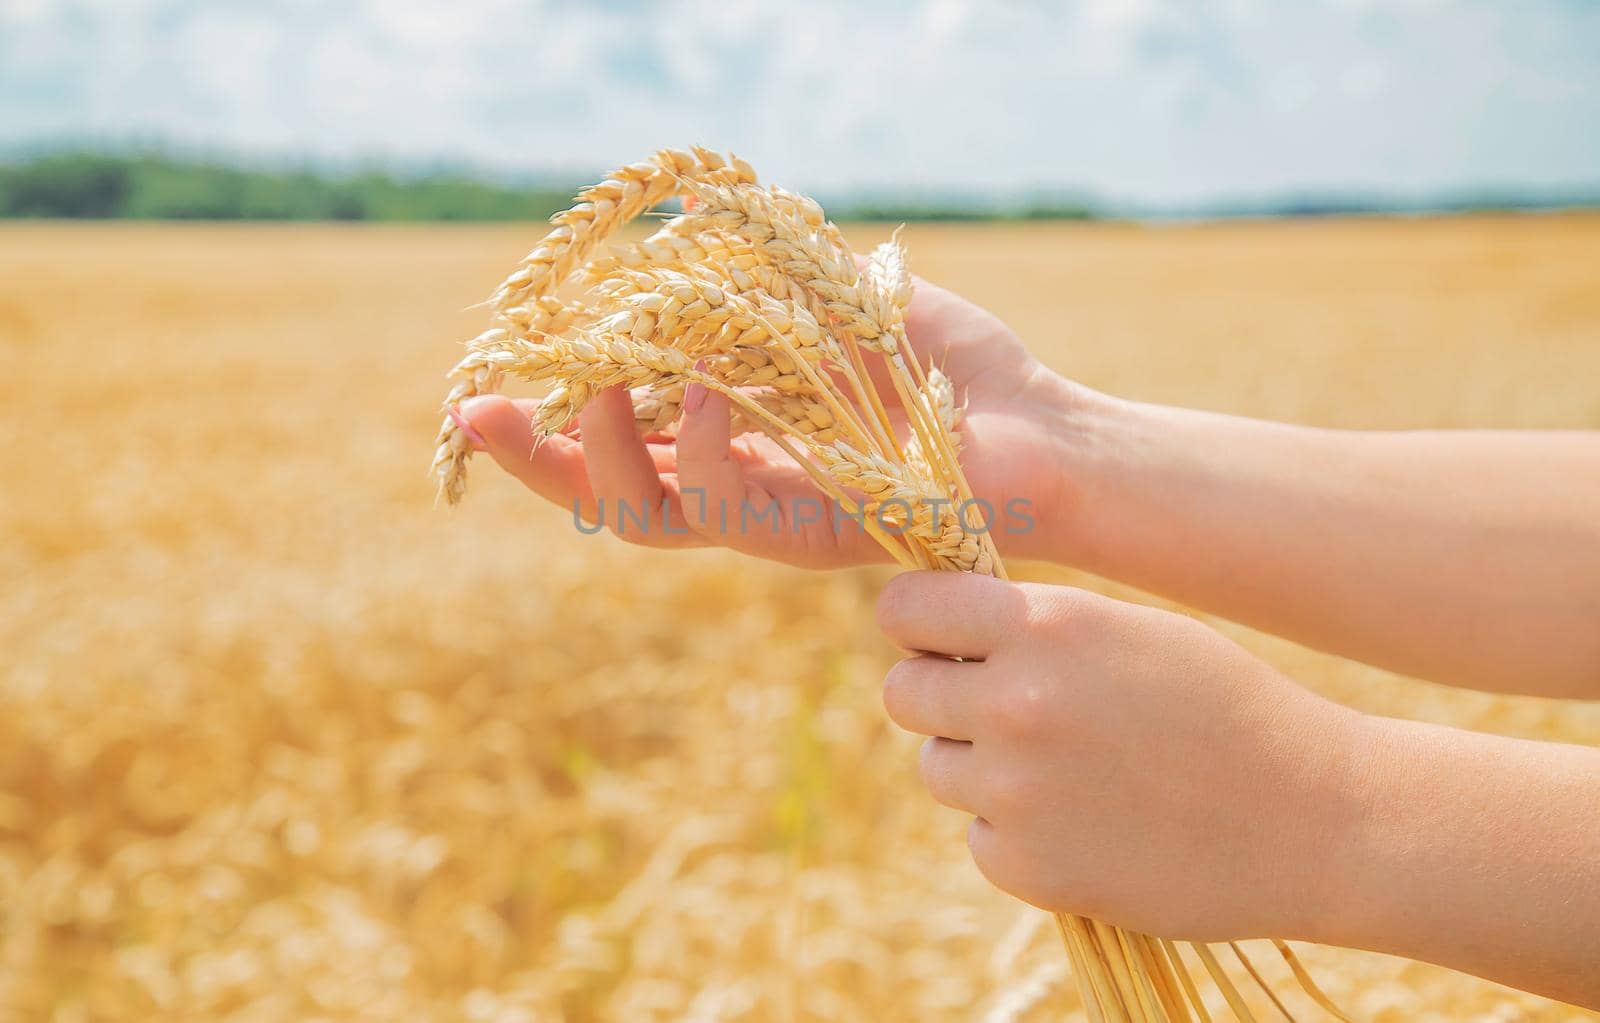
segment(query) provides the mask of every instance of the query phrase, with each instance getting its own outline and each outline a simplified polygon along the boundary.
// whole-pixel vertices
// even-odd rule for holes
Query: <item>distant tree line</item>
[[[563,188],[521,188],[493,184],[463,176],[445,175],[408,179],[374,171],[338,177],[307,170],[275,171],[180,159],[163,155],[115,155],[77,152],[41,155],[0,166],[0,217],[256,220],[476,221],[542,219],[569,205],[574,190]]]
[[[1010,204],[997,204],[990,201],[927,200],[911,201],[883,201],[860,199],[825,204],[830,215],[842,220],[902,223],[934,221],[1087,220],[1096,215],[1088,205],[1069,201],[1039,200]]]
[[[0,165],[0,217],[199,220],[483,221],[543,219],[568,206],[579,185],[528,187],[495,184],[460,174],[402,177],[374,171],[341,176],[312,170],[270,170],[157,154],[113,154],[85,151],[42,154]],[[829,212],[840,219],[902,222],[1013,219],[1083,219],[1091,214],[1086,206],[1045,200],[1006,206],[961,198],[880,199],[859,196],[829,203]]]
[[[160,153],[110,153],[87,150],[50,152],[0,163],[0,218],[115,218],[181,220],[511,221],[541,220],[569,205],[580,184],[560,182],[525,186],[491,182],[459,172],[410,176],[374,171],[340,174],[314,169],[268,169]],[[1221,200],[1197,206],[1109,207],[1110,215],[1157,219],[1196,217],[1285,216],[1295,217],[1497,210],[1600,207],[1600,189],[1536,192],[1482,189],[1417,198],[1378,194],[1313,193]],[[856,193],[826,198],[828,214],[839,220],[898,222],[1028,220],[1081,220],[1106,215],[1109,209],[1070,197],[1047,194],[1007,198],[983,193]]]

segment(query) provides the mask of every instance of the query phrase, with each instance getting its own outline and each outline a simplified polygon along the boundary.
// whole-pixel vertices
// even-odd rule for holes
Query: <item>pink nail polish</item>
[[[476,451],[483,451],[487,449],[487,442],[470,423],[458,410],[455,406],[451,406],[446,409],[448,414],[458,428]]]
[[[703,406],[706,396],[706,388],[701,384],[692,381],[686,386],[683,401],[683,408],[686,413],[695,413]]]
[[[704,404],[707,394],[706,386],[697,382],[691,382],[686,385],[682,406],[686,413],[693,413],[698,411]],[[704,373],[705,369],[705,360],[698,360],[695,365],[695,371]]]

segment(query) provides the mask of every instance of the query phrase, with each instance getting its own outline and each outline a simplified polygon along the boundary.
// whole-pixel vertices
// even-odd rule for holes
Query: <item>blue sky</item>
[[[1566,0],[1491,3],[1474,0],[1230,0],[1208,4],[1145,0],[1009,3],[998,0],[903,0],[879,3],[557,3],[522,0],[92,0],[0,0],[0,147],[46,139],[156,140],[244,154],[460,162],[512,172],[594,172],[662,145],[698,142],[743,153],[769,178],[801,189],[1084,188],[1102,197],[1137,202],[1170,202],[1298,191],[1372,189],[1418,193],[1487,186],[1592,189],[1600,184],[1600,3]]]

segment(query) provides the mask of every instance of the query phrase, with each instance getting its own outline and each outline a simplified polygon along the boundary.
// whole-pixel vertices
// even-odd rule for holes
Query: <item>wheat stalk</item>
[[[568,428],[590,399],[608,387],[630,388],[641,433],[669,432],[680,411],[685,385],[694,382],[729,396],[739,431],[765,433],[903,566],[1005,575],[988,529],[957,512],[974,500],[958,457],[962,409],[954,386],[937,367],[923,367],[906,342],[905,313],[914,289],[899,235],[876,248],[860,272],[840,233],[811,199],[758,183],[748,164],[697,149],[660,152],[649,161],[623,168],[584,193],[493,293],[494,326],[468,343],[466,355],[451,372],[447,406],[496,388],[507,375],[551,385],[531,419],[537,437]],[[1072,915],[1055,917],[1090,1019],[1120,1023],[1210,1020],[1176,944]],[[676,195],[692,196],[698,208],[670,220],[643,241],[600,255],[598,246],[628,220]],[[467,446],[450,416],[441,427],[432,464],[442,495],[453,504],[464,493]],[[1248,1005],[1208,947],[1190,947],[1238,1019],[1254,1021]],[[1342,1019],[1285,944],[1277,947],[1313,1002]],[[1279,1010],[1288,1012],[1237,945],[1231,946],[1243,968]],[[588,289],[579,302],[562,303],[553,291],[573,279]],[[868,367],[875,359],[894,390],[881,394]],[[1037,994],[1031,987],[1014,1001],[1018,1010]]]

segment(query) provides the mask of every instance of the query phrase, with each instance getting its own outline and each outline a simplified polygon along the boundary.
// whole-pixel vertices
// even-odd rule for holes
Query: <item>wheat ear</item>
[[[755,173],[746,162],[697,147],[691,151],[661,150],[648,161],[623,167],[579,195],[574,206],[552,217],[554,226],[502,282],[490,298],[500,326],[524,336],[540,330],[552,330],[546,305],[556,289],[622,226],[650,208],[675,196],[687,181],[725,186],[755,184]],[[431,467],[440,494],[450,504],[458,503],[466,488],[466,464],[473,450],[451,416],[446,416],[437,435]],[[467,397],[496,391],[501,378],[470,354],[451,373],[445,405],[448,410]]]

